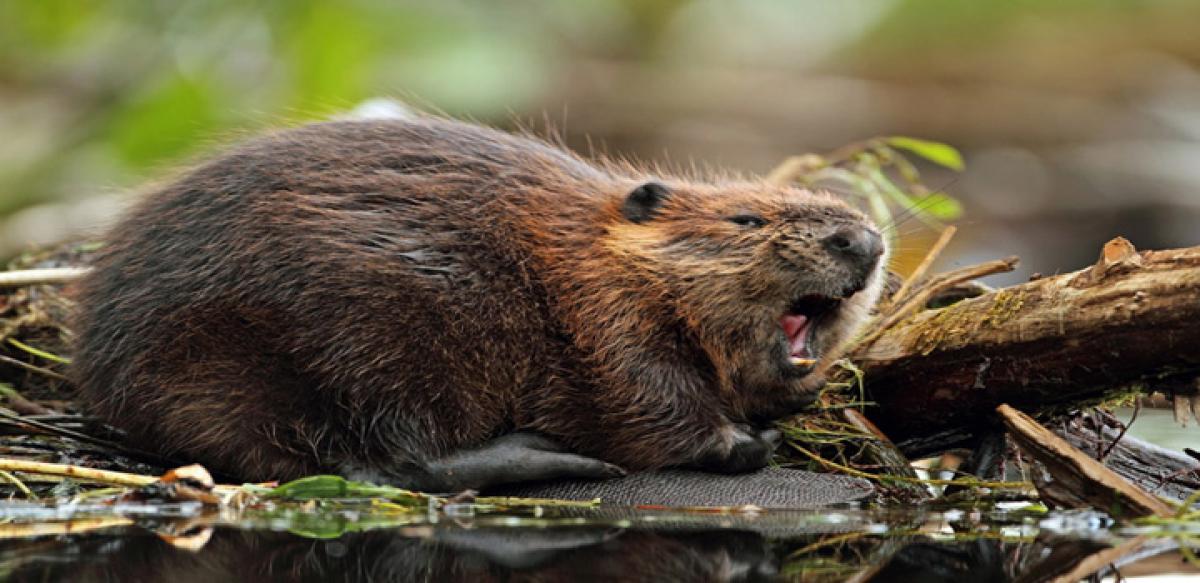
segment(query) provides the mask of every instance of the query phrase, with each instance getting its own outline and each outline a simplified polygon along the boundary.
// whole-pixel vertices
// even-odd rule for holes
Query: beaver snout
[[[821,240],[822,247],[834,257],[843,262],[849,267],[857,280],[865,281],[875,269],[884,250],[884,245],[881,235],[870,227],[856,226],[841,228]]]

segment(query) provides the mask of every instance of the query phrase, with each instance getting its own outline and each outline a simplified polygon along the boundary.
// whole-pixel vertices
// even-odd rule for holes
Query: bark
[[[1058,413],[1109,399],[1141,382],[1152,388],[1165,378],[1195,378],[1200,364],[1200,247],[1162,251],[1138,252],[1120,237],[1107,244],[1098,263],[1086,269],[998,290],[942,308],[918,312],[878,332],[851,355],[863,370],[869,399],[880,405],[869,412],[873,421],[908,453],[924,453],[971,442],[996,429],[993,410],[1003,402],[1038,415]]]

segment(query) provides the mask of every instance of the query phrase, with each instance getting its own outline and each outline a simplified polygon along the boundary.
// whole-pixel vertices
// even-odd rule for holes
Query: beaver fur
[[[247,143],[193,169],[145,198],[108,235],[106,248],[78,289],[77,343],[72,374],[86,405],[139,443],[247,480],[287,479],[317,472],[415,467],[514,431],[532,431],[558,441],[575,452],[636,470],[678,465],[719,466],[749,434],[743,423],[796,408],[822,380],[810,363],[853,333],[877,298],[884,245],[866,217],[829,195],[734,178],[686,179],[621,163],[585,160],[549,142],[457,121],[425,117],[405,120],[335,121],[286,130]]]

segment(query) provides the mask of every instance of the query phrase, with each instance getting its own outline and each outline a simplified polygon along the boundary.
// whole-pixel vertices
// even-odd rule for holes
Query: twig
[[[902,320],[912,312],[923,306],[934,296],[944,290],[969,281],[993,274],[1013,271],[1020,259],[1014,255],[1006,258],[987,262],[963,268],[942,274],[936,277],[900,305],[881,325],[881,329],[886,329]]]
[[[934,296],[941,291],[984,276],[1012,271],[1019,260],[1015,255],[1003,259],[995,260],[941,274],[933,279],[900,305],[895,307],[879,324],[871,326],[875,330],[858,342],[850,346],[845,352],[868,348],[872,344],[889,329],[923,306]]]
[[[69,382],[66,376],[48,369],[39,366],[24,362],[14,358],[4,355],[0,355],[0,362],[21,368],[47,377],[58,381]]]
[[[14,422],[34,427],[55,434],[71,438],[81,442],[104,447],[123,454],[166,467],[181,465],[175,461],[153,453],[133,448],[114,442],[24,417],[0,409],[0,418],[6,418]]]
[[[891,297],[890,304],[895,305],[903,299],[914,285],[923,279],[927,272],[956,233],[957,229],[955,226],[947,226],[941,233],[938,239],[929,250],[921,262]]]
[[[1193,467],[1187,467],[1181,468],[1161,477],[1160,481],[1150,491],[1151,493],[1155,493],[1162,489],[1169,482],[1178,478],[1181,478],[1189,474],[1195,474],[1200,477],[1200,466]]]
[[[1099,457],[1099,461],[1103,462],[1122,439],[1125,435],[1128,429],[1136,420],[1141,408],[1141,399],[1134,399],[1134,410],[1128,423],[1122,424],[1122,428],[1111,444],[1109,444]],[[1103,430],[1097,429],[1097,434],[1103,441]],[[1097,427],[1102,429],[1102,425],[1097,422]]]
[[[0,457],[0,471],[16,471],[37,475],[70,478],[91,482],[131,488],[137,488],[160,481],[160,477],[122,472],[87,468],[79,466]],[[213,493],[223,497],[232,495],[243,490],[242,486],[222,484],[218,484],[213,487]]]
[[[7,471],[17,471],[36,474],[75,478],[92,482],[129,487],[141,487],[158,481],[157,477],[129,473],[95,469],[63,464],[40,462],[8,458],[0,458],[0,470]]]
[[[794,155],[787,158],[770,171],[766,179],[770,184],[784,186],[798,179],[802,176],[824,168],[841,164],[850,160],[856,155],[879,146],[880,142],[876,138],[854,142],[838,148],[823,156],[815,154]]]
[[[0,288],[47,284],[58,284],[67,283],[78,279],[90,271],[88,267],[61,267],[57,268],[45,268],[0,272]]]
[[[39,404],[27,399],[15,389],[8,385],[0,383],[0,396],[3,396],[8,402],[8,404],[13,410],[22,415],[33,414],[42,414],[53,413],[53,411]]]
[[[967,487],[974,487],[998,489],[1030,489],[1034,487],[1033,483],[1016,481],[984,481],[973,478],[949,480],[941,479],[929,479],[913,478],[895,475],[881,475],[868,473],[827,459],[793,442],[789,446],[826,468],[854,476],[878,482],[903,482],[919,484],[940,486],[957,485]]]
[[[785,186],[802,176],[829,164],[826,160],[820,156],[812,154],[804,155],[790,156],[778,165],[768,174],[766,181],[772,185]]]

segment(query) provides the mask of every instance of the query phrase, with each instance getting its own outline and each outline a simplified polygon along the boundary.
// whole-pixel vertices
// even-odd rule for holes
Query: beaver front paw
[[[780,397],[759,406],[749,414],[750,421],[760,424],[765,424],[801,413],[816,403],[820,394],[819,390],[824,384],[823,379],[814,390],[810,387],[813,383],[801,385],[798,381],[793,383],[784,391],[780,391]]]
[[[782,435],[778,430],[770,429],[758,431],[747,425],[739,424],[728,427],[731,434],[731,444],[724,440],[716,444],[708,451],[703,452],[696,458],[695,467],[702,470],[719,473],[741,473],[755,470],[767,466],[775,450],[782,440]]]

